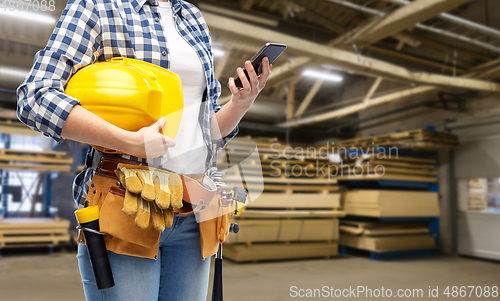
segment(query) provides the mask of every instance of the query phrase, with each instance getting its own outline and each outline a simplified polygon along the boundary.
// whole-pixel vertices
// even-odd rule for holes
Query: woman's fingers
[[[234,95],[238,95],[239,93],[239,91],[235,84],[235,81],[233,77],[231,77],[228,82],[229,88],[232,94]]]
[[[171,147],[175,147],[176,143],[173,139],[161,133],[162,129],[165,127],[166,121],[165,117],[161,117],[156,123],[145,129],[143,133],[144,141],[144,149],[146,153],[146,158],[155,158],[166,154],[167,150]]]
[[[245,67],[249,76],[251,87],[252,91],[257,92],[259,91],[259,79],[253,66],[250,61],[246,61],[245,63]]]
[[[176,144],[175,140],[174,140],[169,137],[165,135],[159,134],[162,136],[162,140],[165,146],[169,148],[171,147],[175,147],[176,145]]]
[[[245,91],[249,91],[251,90],[251,86],[245,74],[243,69],[239,67],[237,70],[237,72],[238,76],[242,83],[243,88]]]
[[[259,77],[259,81],[260,87],[264,87],[271,72],[271,69],[268,58],[266,56],[262,61],[263,68],[263,72],[262,73]]]
[[[157,127],[157,131],[160,132],[163,128],[165,125],[166,121],[165,117],[161,117],[156,123]]]

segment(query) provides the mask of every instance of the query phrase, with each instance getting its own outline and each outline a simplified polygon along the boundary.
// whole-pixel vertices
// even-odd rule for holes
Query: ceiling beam
[[[462,88],[485,91],[500,91],[500,85],[493,83],[474,79],[450,77],[436,74],[422,73],[414,73],[403,67],[349,52],[281,33],[268,29],[249,24],[211,13],[204,12],[204,17],[211,31],[232,36],[241,37],[243,36],[250,40],[262,42],[273,41],[277,41],[288,45],[289,52],[301,55],[311,56],[319,59],[326,60],[331,64],[341,69],[364,75],[387,78],[411,83],[426,84],[457,88]]]
[[[438,15],[443,12],[451,10],[473,0],[415,0],[378,20],[376,24],[369,23],[367,27],[360,30],[362,33],[358,35],[352,40],[348,35],[344,40],[344,44],[350,44],[354,43],[360,47],[374,43],[412,27],[416,24],[425,21]]]
[[[432,95],[444,90],[444,88],[425,85],[413,88],[411,88],[377,97],[372,99],[367,102],[362,102],[357,104],[323,113],[295,120],[285,122],[277,124],[277,126],[288,127],[293,127],[320,122],[345,116],[365,110],[373,107],[383,105],[406,101],[410,99]],[[493,78],[498,75],[500,68],[500,59],[494,60],[496,61],[486,63],[475,68],[475,70],[466,74],[462,78],[474,77],[481,78]],[[484,69],[485,66],[489,66],[487,70]]]
[[[306,96],[301,103],[295,114],[295,117],[299,117],[303,115],[303,114],[306,110],[315,96],[317,94],[321,87],[324,82],[323,80],[317,80],[313,85]],[[326,72],[328,71],[323,71]]]

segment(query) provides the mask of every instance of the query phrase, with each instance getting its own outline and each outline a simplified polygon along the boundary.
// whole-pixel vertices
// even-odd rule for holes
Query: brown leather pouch
[[[105,238],[106,248],[110,251],[120,254],[156,259],[158,252],[160,233],[154,229],[152,225],[146,229],[140,229],[135,226],[134,217],[125,215],[121,210],[123,206],[124,195],[124,191],[123,187],[119,186],[116,179],[111,178],[95,174],[86,200],[90,206],[97,205],[100,210],[99,217],[100,231],[106,233]],[[83,242],[82,232],[78,241]]]
[[[216,195],[211,205],[204,210],[198,213],[201,221],[199,225],[200,227],[200,241],[203,260],[217,253],[220,244],[223,244],[229,233],[230,225],[230,212],[229,208],[224,208],[220,206],[220,195]]]

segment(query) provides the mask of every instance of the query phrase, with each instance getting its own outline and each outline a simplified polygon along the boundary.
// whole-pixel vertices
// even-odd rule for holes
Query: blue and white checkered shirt
[[[67,82],[76,71],[83,67],[98,61],[105,61],[117,56],[142,60],[169,69],[169,47],[176,47],[167,43],[161,25],[157,0],[69,0],[45,48],[36,54],[33,67],[18,89],[18,108],[17,113],[20,120],[31,128],[42,133],[58,142],[62,142],[61,132],[65,121],[72,108],[80,102],[64,93]],[[209,149],[209,157],[212,157],[210,125],[212,115],[222,107],[217,102],[221,90],[220,83],[214,78],[213,57],[211,46],[211,34],[199,9],[187,2],[180,0],[171,0],[177,30],[196,51],[201,59],[205,71],[207,88],[207,98],[203,109],[202,128],[205,143]],[[77,204],[82,205],[86,197],[94,171],[86,168],[74,180],[73,195]],[[236,127],[229,135],[220,141],[215,142],[220,149],[239,131]],[[124,155],[120,156],[137,161],[141,159]],[[207,169],[211,162],[207,161]]]

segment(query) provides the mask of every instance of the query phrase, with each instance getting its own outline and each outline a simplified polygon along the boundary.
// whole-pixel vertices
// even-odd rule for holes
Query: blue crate
[[[369,189],[386,188],[396,188],[399,190],[424,190],[430,192],[438,192],[438,182],[426,182],[408,181],[386,180],[340,180],[337,182],[341,185],[347,186],[350,188],[365,188]]]

